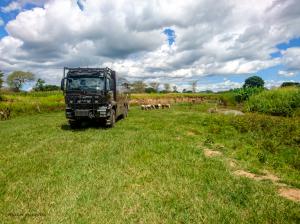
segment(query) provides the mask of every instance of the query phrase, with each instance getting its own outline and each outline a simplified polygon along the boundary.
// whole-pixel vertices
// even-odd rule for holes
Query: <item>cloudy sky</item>
[[[37,77],[45,79],[49,83],[56,84],[60,82],[63,66],[112,67],[122,76],[132,81],[141,80],[148,82],[156,81],[178,85],[179,89],[189,88],[191,81],[198,81],[198,90],[210,89],[216,91],[239,87],[246,78],[254,74],[260,75],[266,82],[267,87],[277,86],[284,81],[300,81],[300,10],[299,1],[295,0],[186,0],[182,1],[174,0],[113,0],[0,0],[0,69],[7,74],[14,70],[32,71]]]

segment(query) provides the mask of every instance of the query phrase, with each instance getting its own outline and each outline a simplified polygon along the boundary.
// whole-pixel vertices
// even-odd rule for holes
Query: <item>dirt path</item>
[[[278,194],[283,197],[287,199],[291,200],[295,202],[300,202],[300,189],[290,187],[286,184],[280,183],[280,178],[266,170],[262,172],[264,174],[260,175],[256,174],[241,169],[237,169],[232,172],[232,174],[236,176],[248,178],[256,181],[260,181],[267,180],[271,181],[274,185],[278,186]],[[205,157],[210,158],[215,157],[219,157],[223,156],[223,153],[219,151],[206,148],[204,150],[203,148],[204,155]],[[237,161],[230,159],[228,160],[228,164],[232,170],[238,167],[238,165]]]

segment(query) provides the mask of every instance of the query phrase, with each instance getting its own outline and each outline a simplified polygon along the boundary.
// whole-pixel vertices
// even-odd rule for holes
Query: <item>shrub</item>
[[[300,83],[298,82],[283,82],[281,85],[281,87],[288,87],[293,86],[300,87]]]
[[[271,117],[266,115],[254,114],[250,114],[244,116],[236,117],[232,117],[229,121],[230,125],[234,127],[238,132],[247,136],[247,142],[252,145],[267,152],[274,154],[278,152],[286,147],[300,147],[300,120],[296,119],[275,117]],[[262,156],[259,156],[259,159],[263,161]],[[223,124],[226,124],[226,120],[224,120]]]
[[[241,103],[249,99],[250,96],[257,94],[263,91],[264,89],[260,87],[248,87],[246,88],[242,88],[233,90],[235,98],[235,101],[239,103]]]
[[[291,87],[287,88],[276,89],[268,91],[264,91],[256,95],[251,96],[245,105],[245,110],[249,112],[257,112],[280,116],[293,116],[298,108],[300,108],[300,88]]]

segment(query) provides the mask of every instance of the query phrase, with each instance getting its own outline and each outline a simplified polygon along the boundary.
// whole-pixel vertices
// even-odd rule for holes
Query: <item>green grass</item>
[[[21,222],[26,223],[300,223],[300,204],[278,197],[276,186],[267,181],[261,182],[234,176],[226,161],[230,158],[237,159],[240,168],[256,170],[268,169],[280,176],[283,181],[293,186],[299,186],[299,167],[295,167],[291,158],[299,158],[299,120],[287,118],[283,121],[268,116],[248,115],[238,118],[204,113],[209,105],[198,105],[180,104],[170,110],[150,111],[142,111],[134,107],[126,120],[119,121],[114,129],[105,129],[87,126],[82,129],[70,130],[63,113],[59,112],[18,117],[14,119],[0,122],[0,220],[5,223]],[[288,136],[296,139],[284,142],[272,153],[256,144],[266,136],[280,141],[280,129],[293,131]],[[202,154],[205,147],[221,150],[225,155],[221,157],[208,159]],[[262,164],[257,156],[257,152],[266,153],[266,161]],[[265,125],[254,124],[245,127],[246,123],[259,121]],[[271,133],[264,132],[273,125]]]
[[[246,111],[253,112],[257,112],[274,115],[285,116],[291,116],[295,115],[297,111],[300,107],[300,88],[294,87],[287,88],[281,88],[267,91],[263,91],[262,93],[255,95],[251,96],[249,100],[245,105]]]
[[[0,109],[10,108],[12,113],[11,112],[11,117],[15,117],[26,114],[26,115],[54,111],[62,111],[65,107],[64,99],[62,93],[59,91],[50,91],[52,92],[47,92],[15,93],[11,92],[2,94],[2,101],[0,101]]]
[[[12,112],[10,117],[16,117],[22,115],[34,114],[47,112],[54,111],[62,111],[65,107],[64,97],[61,91],[50,91],[48,92],[21,92],[17,93],[11,92],[6,92],[0,93],[1,96],[0,101],[0,110],[3,109],[10,108]],[[158,93],[150,94],[143,93],[145,94],[131,94],[131,105],[138,105],[137,101],[149,100],[150,99],[170,100],[179,99],[200,98],[204,100],[210,100],[216,102],[220,99],[227,104],[227,95],[217,94],[211,94],[195,93],[197,94],[189,93],[184,94],[182,93],[176,93],[162,94]]]

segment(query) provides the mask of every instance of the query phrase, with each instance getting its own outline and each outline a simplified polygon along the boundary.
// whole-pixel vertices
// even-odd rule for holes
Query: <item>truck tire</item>
[[[75,129],[80,127],[81,125],[81,123],[80,122],[75,120],[74,122],[74,120],[70,120],[68,121],[71,129]]]
[[[111,128],[115,126],[116,118],[116,114],[114,109],[112,109],[111,114],[109,120],[109,124],[107,125],[110,129]]]

